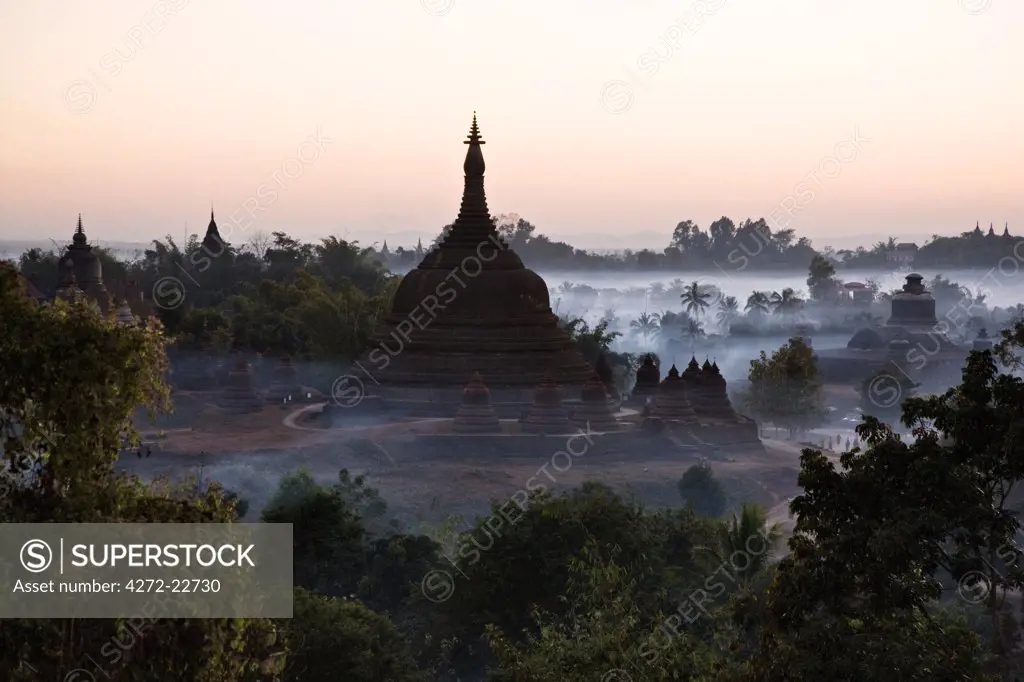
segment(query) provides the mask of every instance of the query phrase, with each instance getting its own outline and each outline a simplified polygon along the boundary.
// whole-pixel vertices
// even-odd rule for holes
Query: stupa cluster
[[[554,383],[553,376],[549,373],[544,375],[534,392],[533,403],[518,421],[520,433],[540,435],[560,435],[576,433],[581,427],[592,432],[604,433],[617,431],[620,427],[615,414],[616,404],[609,397],[604,386],[596,376],[581,388],[581,399],[574,403],[566,403],[561,388]],[[463,397],[452,424],[452,432],[459,434],[492,434],[503,433],[498,415],[490,401],[490,391],[483,382],[480,373],[476,371],[463,391]]]
[[[648,404],[645,410],[649,415],[648,427],[666,425],[701,442],[717,445],[733,445],[759,441],[757,423],[736,413],[727,394],[727,383],[716,363],[706,360],[701,367],[694,356],[681,374],[673,364],[664,379],[660,381],[660,372],[652,356],[647,355],[638,371],[634,395],[645,397]]]
[[[743,447],[760,444],[756,423],[736,413],[727,394],[727,383],[716,363],[707,360],[702,367],[694,357],[682,373],[673,365],[663,379],[653,357],[648,355],[638,370],[634,396],[645,398],[643,430],[659,433],[667,428],[684,445],[696,446]],[[535,388],[533,402],[518,420],[508,419],[503,421],[519,425],[502,427],[502,421],[490,401],[490,392],[477,371],[463,391],[462,403],[456,411],[452,425],[452,433],[461,435],[494,434],[562,435],[576,433],[581,427],[589,432],[628,434],[633,430],[628,414],[622,412],[623,420],[619,421],[618,404],[596,376],[583,386],[578,400],[570,402],[548,372]]]

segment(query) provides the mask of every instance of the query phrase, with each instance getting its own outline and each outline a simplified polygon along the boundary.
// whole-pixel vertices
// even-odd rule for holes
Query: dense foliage
[[[748,378],[751,385],[742,394],[743,404],[748,413],[760,420],[788,430],[791,436],[822,424],[825,420],[825,408],[822,382],[812,350],[802,338],[795,337],[769,356],[762,350],[759,358],[751,361]]]

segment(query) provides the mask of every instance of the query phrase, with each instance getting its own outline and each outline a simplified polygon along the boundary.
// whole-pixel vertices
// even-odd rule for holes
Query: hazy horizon
[[[537,230],[541,234],[553,240],[567,242],[574,247],[597,253],[622,253],[626,248],[635,251],[646,249],[661,252],[670,242],[672,230],[631,233],[628,246],[623,246],[622,234],[601,233],[560,234]],[[389,232],[342,230],[331,235],[325,234],[299,235],[300,241],[315,242],[324,237],[333,236],[364,246],[375,246],[379,249],[386,242],[390,250],[415,247],[417,240],[421,240],[424,247],[428,246],[441,230],[430,232],[409,230]],[[812,245],[818,250],[830,245],[837,250],[846,249],[855,250],[859,245],[868,248],[893,236],[899,242],[908,241],[923,245],[932,235],[914,234],[875,233],[871,234],[841,235],[830,238],[812,239]],[[0,238],[0,253],[12,253],[19,257],[25,250],[38,247],[45,251],[63,247],[70,243],[74,229],[74,225],[60,233],[26,239],[12,239]],[[154,240],[164,240],[169,234],[179,246],[185,244],[186,236],[184,228],[179,233],[154,234],[134,240],[108,239],[87,228],[90,243],[118,251],[128,251],[149,248]],[[226,239],[237,247],[243,247],[248,239],[260,230],[256,229],[237,234],[238,239]],[[201,237],[206,228],[206,223],[197,226],[190,223],[187,227],[187,235]]]
[[[234,214],[239,225],[266,233],[281,230],[300,238],[350,234],[369,244],[375,234],[416,233],[427,239],[456,216],[462,185],[463,140],[475,109],[481,120],[491,213],[517,212],[547,235],[573,243],[573,236],[665,234],[685,218],[705,227],[718,216],[768,218],[774,227],[790,227],[820,248],[861,236],[953,235],[989,222],[1018,234],[1024,211],[1014,195],[1024,174],[1015,162],[1024,150],[1015,128],[1024,116],[1022,95],[1009,85],[1023,62],[1014,31],[1024,25],[1024,6],[998,0],[909,0],[898,5],[874,0],[845,5],[796,0],[782,5],[731,0],[616,6],[567,0],[554,6],[534,0],[486,5],[440,0],[382,5],[311,1],[300,8],[268,3],[110,0],[101,11],[43,0],[0,7],[0,53],[10,65],[0,77],[9,97],[0,119],[13,135],[0,153],[0,239],[68,238],[80,211],[92,240],[143,242],[169,234],[202,233],[212,201],[222,225]],[[814,189],[813,201],[798,193],[800,182]],[[778,207],[793,195],[789,216]]]

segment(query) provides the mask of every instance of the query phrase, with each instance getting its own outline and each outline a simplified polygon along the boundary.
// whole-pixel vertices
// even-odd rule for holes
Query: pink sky
[[[835,172],[825,159],[857,131],[869,141],[831,178],[819,173],[814,199],[789,218],[790,226],[821,244],[838,235],[868,233],[954,233],[989,221],[1023,234],[1022,178],[1024,99],[1018,78],[1024,70],[1024,3],[1005,0],[861,0],[857,2],[721,0],[629,3],[608,0],[508,1],[429,0],[401,2],[198,0],[104,0],[102,5],[37,0],[0,5],[0,89],[6,94],[0,113],[0,239],[67,238],[80,211],[94,239],[140,241],[204,228],[211,200],[225,218],[248,202],[262,209],[239,223],[258,231],[284,230],[296,236],[405,231],[435,232],[458,212],[465,133],[476,109],[484,138],[491,212],[517,212],[550,234],[617,233],[646,230],[669,232],[687,217],[704,226],[720,215],[766,217],[816,168]],[[333,142],[302,149],[308,164],[282,167],[316,131]],[[252,200],[262,184],[276,190],[277,197]]]

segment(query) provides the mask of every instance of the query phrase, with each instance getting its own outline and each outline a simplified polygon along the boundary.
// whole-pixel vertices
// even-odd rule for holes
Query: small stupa
[[[652,408],[651,417],[664,421],[697,422],[697,416],[687,394],[688,390],[676,367],[672,365],[666,377],[661,383],[659,393],[655,399]]]
[[[544,434],[566,434],[576,432],[569,418],[568,413],[563,404],[560,392],[553,380],[550,372],[547,372],[536,389],[533,403],[521,423],[522,430],[527,433]]]
[[[619,426],[604,386],[596,377],[583,386],[581,390],[581,401],[575,408],[571,421],[578,426],[604,432],[618,430]]]
[[[228,382],[223,391],[221,403],[222,408],[232,413],[248,413],[260,410],[262,405],[252,386],[252,376],[251,367],[244,357],[239,357],[234,368],[229,375]]]
[[[490,402],[490,391],[483,382],[479,372],[475,372],[463,392],[463,398],[455,416],[452,428],[453,432],[463,434],[496,433],[501,432],[501,428],[497,415]]]
[[[271,375],[271,382],[267,394],[268,401],[274,403],[284,403],[299,399],[304,395],[297,378],[297,369],[292,363],[290,357],[285,356],[280,358]]]
[[[132,311],[126,299],[127,298],[122,298],[116,313],[116,319],[119,324],[127,326],[135,324],[137,320]]]
[[[644,359],[643,362],[636,372],[636,380],[632,395],[649,397],[657,394],[659,389],[660,381],[660,371],[655,363],[653,355],[647,354]]]
[[[993,347],[993,341],[989,336],[985,328],[981,328],[972,345],[974,350],[982,351],[985,350],[991,350]]]

